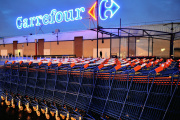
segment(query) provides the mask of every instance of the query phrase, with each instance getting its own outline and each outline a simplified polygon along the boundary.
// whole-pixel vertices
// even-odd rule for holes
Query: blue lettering
[[[42,15],[38,16],[36,16],[37,21],[36,26],[40,26],[41,24],[39,21],[39,19],[42,19]]]
[[[16,20],[16,26],[18,29],[22,29],[22,17],[18,17]],[[20,23],[20,24],[19,25],[19,23]]]
[[[54,10],[51,10],[50,17],[50,24],[54,24],[55,22],[54,17],[56,14],[57,10],[56,9],[52,9]]]
[[[64,20],[65,18],[65,22],[74,21],[73,14],[73,9],[66,11],[64,11],[64,18],[65,16]]]
[[[81,20],[82,19],[82,15],[81,17],[80,12],[85,12],[85,8],[83,7],[79,8],[76,8],[75,10],[77,14],[77,18],[76,16],[75,20]]]
[[[60,11],[58,11],[55,16],[55,20],[57,23],[61,23],[63,20],[63,13]]]
[[[37,20],[36,19],[36,17],[31,17],[29,18],[30,22],[30,26],[29,24],[30,27],[34,27],[34,25],[33,21]]]
[[[49,15],[47,14],[46,13],[43,17],[42,22],[44,25],[48,25],[49,23]]]
[[[29,28],[28,21],[28,19],[26,18],[24,19],[23,20],[23,28]]]
[[[79,8],[76,8],[75,11],[76,11],[75,13],[76,15],[73,14],[74,10],[72,9],[71,9],[67,11],[57,11],[56,9],[52,9],[50,13],[50,14],[39,15],[39,16],[34,17],[34,16],[29,18],[25,18],[23,19],[22,17],[18,17],[16,20],[16,27],[19,29],[32,27],[36,26],[40,26],[42,24],[46,25],[50,24],[59,23],[63,22],[63,20],[66,22],[77,20],[81,20],[82,18],[81,13],[84,12],[85,12],[85,8],[83,7]],[[74,17],[75,15],[75,19]]]

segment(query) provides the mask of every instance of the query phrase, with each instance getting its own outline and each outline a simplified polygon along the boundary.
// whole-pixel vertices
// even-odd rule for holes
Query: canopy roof
[[[99,27],[99,32],[103,34],[110,35],[112,36],[110,37],[150,37],[157,38],[165,40],[169,40],[171,39],[171,35],[174,34],[175,36],[174,40],[180,40],[180,23],[169,23],[169,24],[147,25],[140,26],[136,26],[121,28],[107,28]],[[96,27],[95,29],[92,29],[90,30],[97,31]],[[170,25],[171,27],[168,26]]]

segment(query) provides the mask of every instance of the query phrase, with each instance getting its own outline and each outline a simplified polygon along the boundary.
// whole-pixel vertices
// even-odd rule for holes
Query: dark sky
[[[89,17],[88,12],[89,8],[95,3],[95,0],[0,0],[0,37],[15,36],[20,35],[35,34],[35,27],[22,29],[17,29],[16,25],[16,21],[17,17],[29,18],[35,16],[43,15],[46,14],[50,14],[51,10],[55,9],[58,11],[63,11],[82,7],[86,7],[86,11],[82,14],[83,20],[79,21],[66,22],[51,24],[41,27],[44,33],[49,33],[59,28],[61,32],[80,30],[84,30],[88,29],[89,25],[89,19],[84,19]],[[114,0],[120,7],[116,14],[111,19],[109,18],[104,21],[100,20],[99,22],[100,26],[105,27],[118,27],[120,18],[122,19],[122,25],[126,26],[129,25],[135,25],[131,23],[141,24],[141,25],[149,23],[156,23],[153,21],[163,21],[170,22],[175,20],[180,22],[180,0]],[[91,21],[91,27],[95,26]],[[106,13],[109,14],[111,13]]]

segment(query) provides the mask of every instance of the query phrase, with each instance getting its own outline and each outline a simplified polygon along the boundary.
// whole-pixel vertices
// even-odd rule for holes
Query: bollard
[[[3,54],[2,57],[3,59]]]
[[[6,59],[6,54],[5,57]]]
[[[15,54],[15,58],[16,60],[16,56]]]
[[[31,58],[32,60],[32,56],[31,54]]]
[[[56,59],[57,61],[57,57],[56,55]]]
[[[41,61],[41,56],[40,59]]]
[[[12,60],[12,56],[11,54],[11,58]]]
[[[8,54],[8,58],[9,60],[9,56]]]

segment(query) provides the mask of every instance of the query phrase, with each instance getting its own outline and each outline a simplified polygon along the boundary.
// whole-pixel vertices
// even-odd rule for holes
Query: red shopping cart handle
[[[156,73],[158,73],[162,71],[163,71],[163,67],[161,66],[155,69]]]

